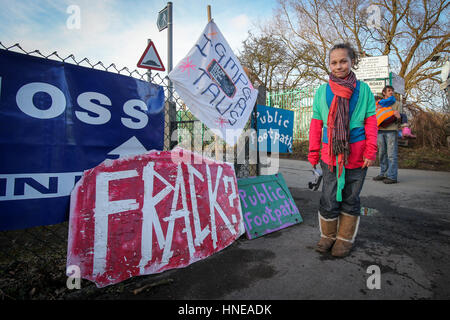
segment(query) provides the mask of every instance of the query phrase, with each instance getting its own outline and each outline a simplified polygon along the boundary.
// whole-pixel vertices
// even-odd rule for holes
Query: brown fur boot
[[[355,238],[358,231],[360,217],[347,214],[347,213],[342,212],[339,217],[339,223],[338,230],[337,239],[333,247],[331,252],[333,256],[338,257],[343,257],[347,256],[350,252]]]
[[[319,220],[319,226],[321,234],[320,240],[317,244],[315,250],[319,252],[324,253],[330,250],[336,240],[338,218],[332,219],[324,219],[318,212]]]

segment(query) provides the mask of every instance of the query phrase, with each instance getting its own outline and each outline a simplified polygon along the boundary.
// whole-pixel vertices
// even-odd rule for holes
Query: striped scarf
[[[330,73],[329,78],[329,84],[334,96],[329,111],[327,122],[328,130],[328,151],[330,159],[333,159],[337,155],[338,177],[341,175],[344,165],[347,161],[350,152],[349,141],[350,132],[349,127],[349,102],[356,84],[356,76],[351,70],[349,75],[343,79],[335,77],[334,75]],[[331,162],[330,169],[333,172],[333,166]]]

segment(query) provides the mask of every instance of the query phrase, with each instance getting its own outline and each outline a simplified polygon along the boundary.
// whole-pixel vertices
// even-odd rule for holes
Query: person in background
[[[380,168],[380,174],[372,179],[376,181],[382,181],[386,184],[393,184],[398,182],[398,136],[399,124],[401,119],[402,105],[395,99],[394,92],[394,88],[388,84],[383,90],[383,99],[377,102],[377,105],[384,108],[388,107],[392,108],[394,116],[397,120],[384,127],[380,126],[378,129],[378,137],[377,141],[379,154]]]
[[[366,83],[357,80],[352,68],[357,62],[357,54],[350,44],[336,44],[329,52],[329,67],[331,71],[328,83],[320,86],[315,95],[313,105],[313,115],[310,126],[308,160],[315,169],[320,160],[323,174],[323,183],[318,215],[321,238],[317,244],[316,251],[323,253],[330,251],[334,257],[345,257],[350,253],[358,230],[361,207],[359,196],[363,186],[368,167],[375,162],[377,150],[377,125],[375,99],[369,87]]]

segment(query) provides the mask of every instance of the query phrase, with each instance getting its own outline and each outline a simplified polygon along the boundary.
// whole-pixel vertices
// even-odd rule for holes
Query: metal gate
[[[309,87],[305,88],[281,92],[272,92],[267,94],[266,103],[269,106],[290,110],[294,111],[294,130],[293,139],[295,142],[308,140],[309,136],[309,128],[312,116],[312,109],[314,96],[318,87]]]

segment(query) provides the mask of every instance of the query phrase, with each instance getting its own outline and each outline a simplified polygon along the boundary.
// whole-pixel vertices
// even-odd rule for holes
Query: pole
[[[223,154],[221,154],[220,150],[221,148],[223,153],[223,146],[220,145],[218,140],[218,136],[215,134],[214,133],[215,145],[215,154],[216,160],[220,161],[223,160]],[[208,23],[211,22],[212,17],[211,16],[211,5],[207,5],[207,15]]]
[[[168,2],[167,6],[168,8],[168,25],[167,30],[168,30],[167,34],[168,46],[168,64],[167,62],[168,68],[168,73],[170,73],[172,69],[172,51],[173,31],[173,25],[172,6],[172,2]],[[172,83],[170,79],[169,80],[169,101],[171,102],[173,98],[172,96],[173,94]]]
[[[175,146],[177,142],[171,140],[172,134],[177,130],[176,113],[176,105],[173,99],[173,85],[171,80],[167,76],[168,80],[168,100],[167,100],[169,116],[169,128],[170,150]],[[172,2],[168,2],[167,5],[167,44],[167,49],[168,59],[167,65],[168,69],[167,74],[169,74],[172,70],[172,55],[173,55],[172,51],[173,45],[172,47],[173,37],[173,23],[172,6]]]
[[[151,82],[151,69],[148,69],[147,72],[147,81],[150,82]],[[151,41],[151,39],[148,39],[147,42],[147,46]]]

